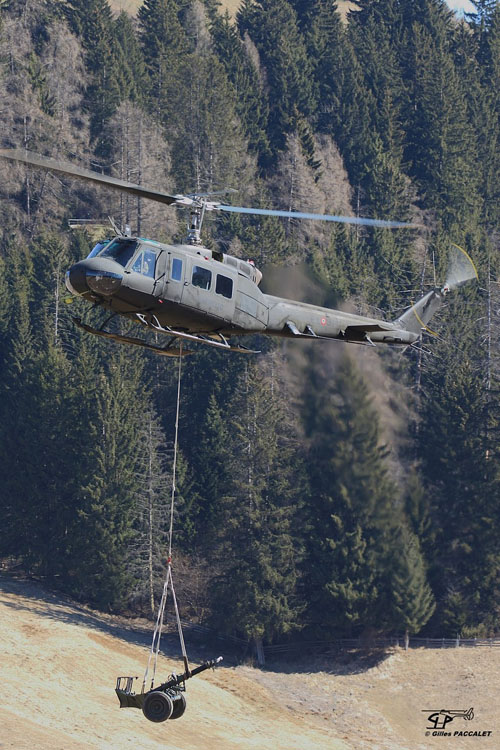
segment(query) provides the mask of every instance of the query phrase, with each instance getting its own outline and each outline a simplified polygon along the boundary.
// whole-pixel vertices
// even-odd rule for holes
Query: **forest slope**
[[[24,148],[164,191],[211,191],[230,185],[239,205],[416,221],[426,232],[354,229],[328,222],[282,222],[276,218],[221,216],[203,224],[206,246],[257,263],[267,281],[269,264],[280,270],[272,294],[395,320],[417,296],[445,282],[453,243],[463,247],[475,261],[480,281],[449,295],[420,347],[388,351],[376,346],[365,359],[362,347],[261,339],[249,341],[259,356],[230,356],[202,346],[182,363],[175,539],[186,572],[177,589],[186,617],[225,634],[270,645],[291,637],[301,640],[357,637],[369,632],[463,638],[498,634],[500,603],[500,271],[498,179],[500,172],[500,0],[484,0],[481,11],[460,23],[442,0],[364,0],[344,25],[332,0],[245,0],[235,23],[217,14],[215,0],[145,0],[136,21],[103,0],[0,0],[0,88],[5,105],[0,123],[3,148]],[[0,569],[10,565],[104,611],[144,613],[163,584],[177,396],[177,363],[93,337],[73,324],[74,316],[99,329],[107,312],[66,291],[64,271],[86,256],[98,237],[67,229],[68,219],[112,216],[139,236],[175,244],[183,238],[183,220],[152,202],[130,200],[4,160],[0,172]],[[163,294],[169,282],[159,265],[154,294]],[[297,274],[296,292],[288,292],[284,268]]]
[[[128,13],[135,14],[140,6],[142,5],[142,0],[111,0],[110,5],[113,10],[119,11],[124,10]],[[223,0],[221,3],[221,8],[226,9],[233,15],[235,14],[240,4],[240,0]]]
[[[110,0],[110,4],[113,10],[119,11],[123,10],[134,15],[142,4],[142,0]],[[221,9],[227,9],[233,17],[235,15],[240,5],[240,0],[221,0]],[[338,5],[339,11],[345,16],[347,12],[355,7],[354,3],[350,2],[347,0],[339,0]]]
[[[480,649],[397,651],[379,662],[365,658],[346,662],[280,663],[275,670],[259,671],[248,667],[222,668],[193,680],[188,686],[188,708],[183,720],[157,726],[146,721],[138,710],[120,711],[112,689],[117,674],[141,674],[146,660],[148,635],[120,626],[113,618],[73,605],[42,590],[37,584],[0,577],[0,626],[2,694],[0,713],[0,747],[21,750],[36,747],[41,750],[63,747],[67,750],[136,746],[146,750],[173,748],[180,750],[240,748],[314,750],[361,748],[384,750],[423,750],[440,742],[441,738],[425,738],[424,708],[466,709],[473,705],[476,717],[471,723],[456,719],[452,730],[492,730],[492,737],[481,737],[481,748],[497,748],[500,718],[495,710],[500,683],[500,650]],[[179,666],[165,657],[158,668],[162,676]],[[475,738],[453,739],[454,747],[469,747]]]

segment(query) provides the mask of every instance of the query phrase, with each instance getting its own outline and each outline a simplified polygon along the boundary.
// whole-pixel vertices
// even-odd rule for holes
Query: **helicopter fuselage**
[[[294,338],[327,338],[362,343],[411,344],[419,338],[417,334],[399,328],[393,323],[291,300],[263,293],[258,285],[263,275],[252,263],[196,245],[168,245],[142,238],[117,237],[96,247],[87,258],[71,267],[66,275],[66,283],[70,291],[117,314],[149,322],[154,319],[161,327],[191,334],[237,336],[259,333]]]
[[[74,322],[88,332],[125,343],[144,347],[166,356],[181,356],[186,353],[182,346],[183,339],[233,351],[249,352],[245,346],[228,342],[231,337],[258,333],[293,338],[336,340],[372,345],[378,342],[393,345],[417,344],[423,331],[436,335],[427,325],[450,290],[478,277],[474,263],[465,250],[456,245],[452,246],[458,254],[458,266],[450,269],[449,280],[440,288],[431,289],[392,322],[347,313],[261,293],[259,286],[262,275],[251,262],[205,248],[201,240],[201,228],[206,211],[280,217],[299,220],[316,220],[389,229],[406,228],[418,229],[419,225],[406,222],[275,209],[237,206],[219,201],[220,192],[208,193],[171,194],[58,160],[14,148],[0,150],[0,158],[71,177],[170,206],[189,209],[190,215],[185,245],[169,245],[138,237],[123,235],[97,245],[86,259],[72,266],[67,272],[66,285],[71,292],[112,311],[106,322],[98,330],[74,317]],[[162,346],[124,333],[105,330],[106,323],[115,315],[124,316],[171,338]]]

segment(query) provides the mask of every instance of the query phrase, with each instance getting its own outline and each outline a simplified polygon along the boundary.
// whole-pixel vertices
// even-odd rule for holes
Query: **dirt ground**
[[[387,654],[287,660],[282,657],[262,671],[249,666],[223,667],[206,672],[187,683],[187,711],[181,719],[160,724],[149,723],[138,709],[120,709],[114,690],[117,675],[144,675],[151,634],[133,624],[79,606],[44,591],[38,584],[0,575],[0,675],[2,694],[0,709],[0,750],[79,750],[125,748],[144,750],[337,750],[424,750],[431,748],[500,748],[500,649],[492,648],[394,651]],[[452,736],[433,736],[428,727],[428,712],[474,708],[474,718],[469,721],[457,716],[446,728]],[[181,671],[180,661],[161,657],[157,674],[165,680],[172,671]],[[453,736],[454,731],[477,732],[471,736]],[[194,652],[201,662],[203,648],[197,645]],[[217,656],[211,648],[204,657]]]

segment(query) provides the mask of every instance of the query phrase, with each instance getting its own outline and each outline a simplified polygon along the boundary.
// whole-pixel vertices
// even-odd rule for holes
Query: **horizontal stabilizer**
[[[383,331],[392,330],[393,328],[392,324],[388,324],[386,327],[380,324],[361,324],[359,325],[349,325],[345,330],[345,334],[352,333],[358,333],[379,331]]]

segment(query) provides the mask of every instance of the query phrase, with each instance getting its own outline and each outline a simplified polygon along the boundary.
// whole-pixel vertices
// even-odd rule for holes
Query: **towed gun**
[[[172,674],[169,680],[147,692],[142,692],[137,694],[132,691],[133,681],[139,678],[130,676],[124,677],[118,677],[115,690],[120,702],[120,708],[131,707],[142,709],[144,716],[149,720],[157,723],[172,719],[180,718],[184,713],[186,708],[185,687],[185,681],[208,669],[213,668],[222,661],[223,657],[219,656],[215,659],[207,661],[192,670],[187,669],[183,674],[179,675]]]

